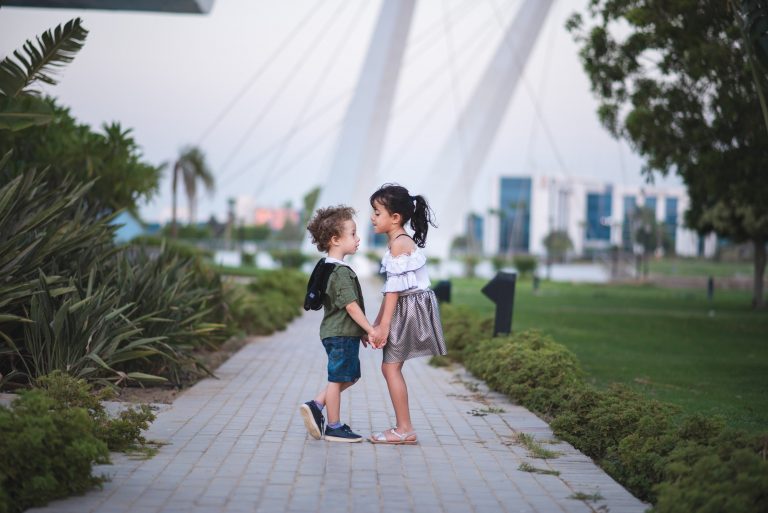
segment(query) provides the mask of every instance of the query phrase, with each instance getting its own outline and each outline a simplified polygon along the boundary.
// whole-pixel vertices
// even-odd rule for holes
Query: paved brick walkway
[[[552,433],[546,424],[528,411],[487,390],[459,369],[448,370],[429,367],[426,357],[408,362],[404,371],[409,384],[413,420],[421,444],[408,447],[333,443],[311,439],[306,432],[296,407],[313,396],[325,380],[325,353],[316,335],[321,316],[314,311],[299,318],[285,332],[251,342],[218,369],[219,380],[205,379],[186,392],[158,417],[147,435],[151,439],[167,442],[155,457],[142,461],[116,454],[113,465],[96,468],[113,477],[103,488],[29,512],[83,513],[88,512],[114,513],[303,512],[500,512],[642,512],[646,507],[586,458],[566,443],[552,443]],[[342,419],[363,435],[390,427],[395,420],[379,368],[381,352],[362,349],[363,379],[342,395]],[[516,433],[528,433],[562,455],[550,460],[533,459],[514,439]],[[560,472],[560,476],[535,474],[518,470],[522,463]],[[575,493],[598,494],[603,498],[593,502],[569,498]],[[501,413],[482,414],[491,407],[505,410]]]

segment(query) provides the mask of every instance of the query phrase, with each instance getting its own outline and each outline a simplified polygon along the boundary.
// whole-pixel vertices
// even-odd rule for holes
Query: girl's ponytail
[[[434,213],[423,196],[417,195],[411,197],[415,204],[415,208],[410,223],[414,233],[413,239],[417,246],[424,248],[426,244],[427,232],[430,225],[437,227],[434,221]]]

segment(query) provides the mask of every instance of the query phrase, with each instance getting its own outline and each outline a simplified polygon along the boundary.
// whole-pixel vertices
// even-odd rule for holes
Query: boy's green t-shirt
[[[361,288],[357,276],[349,266],[339,264],[330,275],[323,304],[324,308],[324,315],[320,328],[320,339],[336,336],[360,337],[366,333],[351,317],[346,310],[347,305],[356,301],[364,312],[365,311]]]

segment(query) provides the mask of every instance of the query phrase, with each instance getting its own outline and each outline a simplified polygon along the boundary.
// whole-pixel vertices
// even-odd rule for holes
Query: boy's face
[[[338,248],[342,253],[344,255],[348,255],[356,253],[359,247],[360,239],[357,235],[356,230],[356,223],[352,220],[346,220],[343,224],[343,228],[341,236],[335,237],[334,240]]]

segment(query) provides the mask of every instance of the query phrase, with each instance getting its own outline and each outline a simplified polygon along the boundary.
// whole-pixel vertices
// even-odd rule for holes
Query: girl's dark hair
[[[383,185],[370,196],[370,203],[373,208],[375,202],[380,203],[391,215],[400,214],[404,225],[409,221],[414,232],[413,239],[417,246],[425,248],[429,224],[436,228],[434,213],[422,195],[411,196],[406,188],[396,184],[388,183]]]

